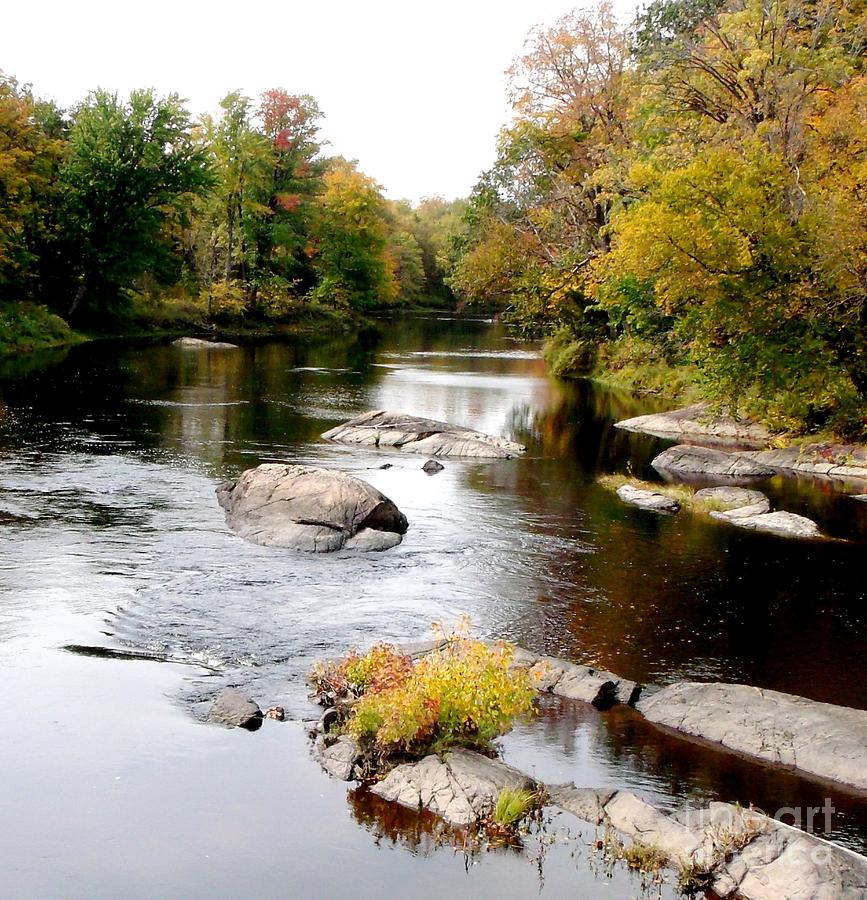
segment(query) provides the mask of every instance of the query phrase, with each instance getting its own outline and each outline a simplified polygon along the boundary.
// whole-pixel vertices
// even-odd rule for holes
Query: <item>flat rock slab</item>
[[[492,813],[500,792],[507,788],[515,790],[535,790],[535,784],[528,776],[501,762],[464,749],[455,749],[441,758],[432,754],[418,762],[402,764],[393,769],[383,780],[372,787],[371,792],[384,799],[416,810],[425,809],[437,814],[454,826],[465,826],[474,824]]]
[[[618,488],[616,492],[619,498],[625,502],[643,509],[655,512],[670,514],[676,513],[681,509],[678,501],[659,492],[643,489],[627,484]]]
[[[690,445],[678,445],[663,451],[650,464],[659,471],[676,474],[720,476],[734,478],[757,477],[767,477],[775,474],[773,469],[747,456],[737,453],[728,453],[710,448]]]
[[[173,346],[183,349],[198,350],[219,350],[238,349],[238,345],[226,342],[212,341],[197,338],[183,337],[172,342]]]
[[[711,517],[728,522],[739,527],[775,534],[779,536],[798,538],[820,538],[822,535],[816,523],[809,518],[785,511],[766,512],[761,504],[755,506],[736,509],[729,512],[712,512]]]
[[[234,727],[240,727],[249,730],[256,730],[262,725],[263,714],[258,704],[241,691],[235,688],[226,688],[216,698],[208,714],[208,722]]]
[[[666,438],[693,437],[705,437],[717,444],[760,447],[766,446],[771,437],[767,429],[757,423],[744,419],[737,419],[728,415],[714,415],[707,404],[702,403],[676,410],[634,417],[617,423],[615,427],[630,431],[645,433]]]
[[[726,803],[711,803],[707,808],[690,808],[674,814],[663,812],[631,792],[584,788],[568,785],[550,789],[550,803],[594,825],[611,829],[641,845],[654,848],[668,860],[667,865],[676,870],[687,863],[709,873],[715,897],[751,900],[861,900],[867,895],[867,858],[750,810],[745,810]]]
[[[746,508],[754,509],[753,514],[770,511],[770,504],[766,495],[759,491],[736,486],[719,486],[697,490],[694,496],[695,500],[715,505],[717,511],[728,511]]]
[[[406,519],[393,502],[367,483],[340,471],[300,465],[264,464],[256,468],[245,471],[236,482],[220,486],[216,491],[219,503],[226,510],[226,521],[230,528],[243,538],[257,544],[310,552],[327,552],[339,550],[386,550],[399,544],[408,527]]]
[[[527,450],[523,445],[498,437],[442,422],[389,411],[375,410],[365,413],[324,433],[321,437],[340,443],[384,447],[436,457],[465,457],[507,459],[522,455]]]
[[[798,447],[753,451],[745,454],[758,462],[778,470],[791,471],[840,479],[854,479],[860,481],[867,481],[867,447],[862,445],[826,444],[809,444]]]
[[[739,684],[682,682],[670,685],[638,701],[637,708],[650,722],[719,744],[727,748],[772,763],[793,768],[867,792],[867,711],[827,704],[796,696]]]

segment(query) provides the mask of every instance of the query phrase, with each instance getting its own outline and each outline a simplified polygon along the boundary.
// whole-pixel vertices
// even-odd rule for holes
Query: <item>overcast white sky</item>
[[[390,197],[459,196],[467,194],[481,171],[493,162],[497,132],[508,116],[504,70],[517,55],[531,26],[552,23],[583,0],[462,0],[402,0],[332,0],[328,2],[188,0],[129,2],[98,0],[33,0],[22,2],[3,1],[0,16],[0,70],[34,86],[35,92],[69,107],[96,86],[127,93],[131,88],[153,86],[162,94],[177,90],[195,114],[214,110],[220,97],[237,87],[253,96],[272,86],[315,96],[325,115],[322,132],[332,151],[359,160],[360,168],[381,183]]]

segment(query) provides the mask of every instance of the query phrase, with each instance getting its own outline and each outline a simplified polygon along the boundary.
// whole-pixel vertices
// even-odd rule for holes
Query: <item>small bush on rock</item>
[[[390,645],[378,644],[362,656],[354,652],[339,663],[313,670],[310,677],[318,692],[341,710],[344,730],[357,740],[367,755],[375,757],[381,765],[393,757],[418,757],[454,746],[466,746],[487,751],[493,739],[509,730],[517,717],[530,712],[536,692],[530,675],[523,670],[510,671],[515,649],[505,644],[490,645],[470,637],[465,626],[446,637],[441,647],[416,661]]]

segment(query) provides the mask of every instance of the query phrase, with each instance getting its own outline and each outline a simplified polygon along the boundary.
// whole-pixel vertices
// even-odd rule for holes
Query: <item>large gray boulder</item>
[[[773,469],[741,454],[729,453],[705,447],[690,445],[677,445],[662,452],[651,463],[654,468],[662,472],[683,475],[721,476],[734,478],[755,477],[767,477],[774,474]]]
[[[383,550],[399,545],[408,526],[406,518],[391,500],[367,483],[340,471],[300,465],[264,464],[244,472],[236,482],[220,486],[216,491],[219,503],[226,510],[226,521],[230,528],[243,538],[257,544],[310,552],[327,552],[339,550]]]
[[[489,758],[465,749],[455,749],[440,757],[431,754],[418,762],[402,764],[393,769],[383,780],[372,787],[371,792],[384,799],[417,810],[426,809],[440,816],[452,825],[463,826],[475,823],[491,814],[501,791],[506,788],[517,790],[534,790],[535,784],[528,776],[498,760]]]
[[[677,513],[681,507],[677,500],[658,492],[640,488],[627,484],[616,489],[617,496],[625,502],[645,510],[667,514]]]
[[[867,711],[817,702],[801,697],[739,684],[682,682],[670,685],[640,700],[636,708],[651,722],[719,744],[731,750],[759,758],[770,763],[791,767],[867,791]]]
[[[381,410],[372,410],[324,433],[321,437],[340,443],[384,447],[436,457],[467,457],[509,459],[523,454],[526,448],[522,445],[503,438],[489,435],[466,428],[434,420]]]
[[[516,664],[526,667],[537,691],[550,693],[569,699],[583,701],[603,710],[607,709],[618,703],[634,705],[641,691],[641,686],[610,672],[552,657],[540,657],[522,650],[516,658]]]
[[[241,691],[235,688],[225,688],[216,698],[208,714],[208,722],[234,727],[239,727],[249,730],[257,730],[262,724],[263,714],[258,704]]]
[[[814,539],[822,536],[817,524],[809,518],[785,511],[768,512],[764,504],[757,504],[752,506],[739,508],[726,512],[711,512],[711,516],[742,528],[765,532],[785,537]]]
[[[767,430],[759,424],[746,419],[739,419],[727,414],[713,414],[708,404],[700,403],[685,408],[661,413],[656,413],[635,417],[616,423],[616,428],[650,434],[664,438],[699,437],[716,444],[725,445],[761,447],[766,446],[771,436]]]
[[[197,338],[187,337],[182,337],[172,342],[172,345],[181,349],[196,350],[221,350],[238,349],[238,345],[232,343],[206,340]]]

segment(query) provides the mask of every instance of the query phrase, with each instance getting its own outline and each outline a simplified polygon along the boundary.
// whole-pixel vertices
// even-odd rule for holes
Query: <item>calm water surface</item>
[[[654,684],[682,678],[741,681],[867,709],[867,654],[864,564],[867,508],[825,483],[773,479],[763,485],[779,507],[814,516],[837,541],[806,544],[742,532],[685,515],[665,519],[627,507],[593,482],[600,473],[629,470],[646,477],[663,441],[614,430],[615,420],[655,409],[654,402],[547,379],[537,351],[487,322],[411,319],[384,326],[382,338],[272,341],[223,352],[184,352],[166,345],[95,344],[0,370],[0,661],[8,694],[0,740],[4,871],[38,895],[112,896],[120,883],[141,885],[141,896],[237,895],[242,886],[268,897],[306,889],[377,897],[384,883],[409,886],[421,897],[437,892],[565,895],[632,897],[639,888],[627,876],[599,876],[589,855],[557,844],[546,856],[544,884],[527,857],[503,851],[472,860],[437,847],[423,821],[393,816],[318,774],[298,724],[269,724],[254,736],[202,726],[196,718],[225,684],[240,684],[264,706],[280,702],[295,721],[311,717],[303,678],[312,660],[378,639],[407,640],[424,636],[430,622],[470,614],[478,631]],[[776,808],[823,801],[827,788],[659,734],[625,711],[602,714],[572,704],[547,704],[539,719],[505,739],[505,757],[547,779],[631,787],[669,807],[710,796]],[[281,460],[339,467],[365,478],[397,502],[412,524],[403,544],[385,554],[305,557],[246,544],[228,531],[214,497],[214,486],[261,462]],[[422,458],[323,443],[320,432],[374,406],[425,415],[515,437],[530,447],[526,459],[500,462],[451,461],[433,478],[421,472]],[[855,848],[867,847],[867,805],[833,789],[838,812],[830,837]],[[71,643],[148,650],[175,661],[167,665],[76,657],[58,648]],[[364,873],[370,893],[358,893],[354,873]]]

